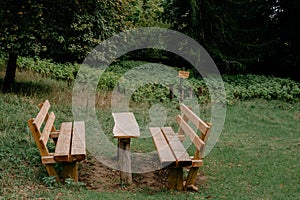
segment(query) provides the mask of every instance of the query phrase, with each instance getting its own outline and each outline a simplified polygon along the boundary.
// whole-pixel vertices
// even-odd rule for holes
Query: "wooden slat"
[[[41,126],[43,123],[48,113],[49,107],[50,109],[50,104],[48,100],[46,100],[43,104],[38,114],[34,120],[33,124],[35,124],[39,130],[41,127]]]
[[[178,136],[181,142],[183,142],[185,138],[184,135],[184,133],[181,127],[179,127],[178,134]],[[188,122],[188,118],[184,113],[182,117],[185,122]]]
[[[81,161],[81,160],[85,159],[86,155],[85,136],[85,125],[83,121],[78,121],[80,122],[74,122],[73,132],[71,149],[71,153],[72,161]]]
[[[199,167],[203,166],[204,162],[203,164],[203,160],[192,160],[192,167]]]
[[[55,119],[55,117],[54,112],[51,112],[50,115],[49,115],[46,123],[40,138],[39,140],[41,143],[42,141],[44,145],[46,145],[48,141],[50,133],[51,133],[52,129]]]
[[[55,131],[57,132],[51,132],[50,134],[50,138],[54,139],[59,137],[59,131]]]
[[[179,167],[190,166],[192,163],[192,159],[191,161],[190,157],[186,151],[186,150],[175,133],[171,127],[163,127],[161,129],[168,143],[171,148],[176,159],[176,163],[177,167]]]
[[[152,136],[152,138],[157,150],[161,164],[165,167],[166,166],[172,166],[176,164],[176,160],[165,138],[159,127],[151,127],[149,129]]]
[[[54,160],[54,156],[53,155],[51,156],[43,156],[41,157],[42,163],[43,164],[53,164],[57,162]]]
[[[184,121],[180,115],[178,115],[177,118],[177,122],[183,130],[189,137],[192,142],[199,151],[200,158],[202,158],[204,154],[205,143],[201,140],[191,127]]]
[[[35,124],[33,124],[34,120],[35,119],[29,119],[28,121],[28,125],[31,131],[32,135],[34,138],[36,144],[39,150],[41,156],[48,156],[49,154],[49,150],[48,152],[47,146],[40,142],[39,140],[41,136],[40,130],[37,128]]]
[[[196,128],[202,132],[202,134],[206,134],[210,127],[209,125],[208,125],[203,121],[194,113],[186,106],[186,105],[182,104],[180,106],[181,111],[185,117],[186,116],[196,127]]]
[[[71,161],[69,160],[71,140],[72,132],[72,122],[66,122],[61,124],[60,133],[56,146],[54,156],[54,160],[59,161],[57,162],[64,161]]]

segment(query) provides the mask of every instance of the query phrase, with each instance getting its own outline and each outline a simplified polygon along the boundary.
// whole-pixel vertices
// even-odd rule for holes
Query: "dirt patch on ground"
[[[133,183],[129,186],[121,185],[120,182],[119,171],[110,168],[106,166],[94,158],[90,157],[81,163],[80,168],[79,181],[80,181],[86,184],[86,188],[90,190],[103,191],[129,190],[143,189],[147,188],[151,190],[158,191],[168,189],[168,182],[167,175],[168,173],[166,169],[162,169],[151,172],[143,173],[133,174]],[[200,187],[205,187],[206,177],[202,175],[198,175],[196,185]]]

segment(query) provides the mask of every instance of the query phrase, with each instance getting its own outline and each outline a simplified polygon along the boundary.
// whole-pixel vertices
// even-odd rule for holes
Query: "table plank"
[[[115,125],[113,129],[114,138],[135,138],[140,137],[140,133],[138,123],[137,123],[133,113],[131,112],[122,112],[120,113],[112,113],[114,119]]]

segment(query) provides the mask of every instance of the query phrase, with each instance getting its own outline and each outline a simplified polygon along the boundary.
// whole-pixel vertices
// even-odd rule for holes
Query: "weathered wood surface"
[[[114,138],[136,138],[140,137],[140,133],[138,124],[135,118],[133,113],[129,112],[121,112],[119,113],[112,113],[114,119],[115,125],[113,129]]]
[[[202,120],[189,108],[186,105],[182,104],[181,103],[180,108],[185,122],[189,121],[188,120],[192,122],[199,131],[201,131],[202,134],[206,135],[209,129],[210,129],[210,125],[209,125]]]
[[[49,107],[50,109],[50,104],[48,100],[46,100],[43,104],[39,112],[34,120],[33,124],[35,124],[38,130],[39,129],[40,129],[48,113]]]
[[[138,124],[132,112],[121,112],[119,113],[112,113],[114,120],[115,126],[114,124],[113,132],[114,138],[118,138],[118,155],[120,171],[120,178],[121,182],[127,184],[131,184],[132,182],[131,164],[130,149],[130,138],[136,138],[140,137],[140,133]]]
[[[199,169],[199,167],[191,167],[191,169],[189,171],[187,179],[185,184],[185,188],[187,189],[191,189],[198,190],[198,188],[194,186],[195,184]]]
[[[182,191],[184,186],[183,185],[183,168],[179,168],[175,167],[177,168],[170,167],[169,169],[168,167],[168,179],[169,189],[172,189]]]
[[[52,130],[53,125],[55,120],[55,116],[54,112],[51,112],[49,116],[48,117],[47,121],[43,130],[41,136],[39,140],[41,142],[45,145],[47,144],[49,137],[50,134]]]
[[[175,158],[173,153],[169,146],[167,141],[163,135],[162,131],[161,131],[160,127],[151,127],[150,129],[149,127],[150,133],[152,136],[153,141],[157,150],[160,161],[163,166],[175,166],[176,164],[176,158]]]
[[[54,160],[54,155],[52,154],[51,156],[51,154],[48,156],[43,156],[41,157],[42,163],[43,164],[53,164],[57,162]]]
[[[120,178],[121,182],[127,184],[131,184],[132,182],[131,164],[130,149],[130,138],[120,138],[118,142],[118,152],[119,158],[120,174]]]
[[[65,122],[61,124],[60,131],[60,135],[59,135],[55,150],[54,157],[54,158],[57,162],[70,161],[69,159],[70,157],[71,146],[72,128],[72,122]]]
[[[179,114],[177,117],[177,121],[181,128],[190,139],[200,153],[200,157],[201,159],[204,155],[205,144],[195,132],[183,119]]]
[[[62,177],[64,180],[68,178],[70,178],[74,180],[74,182],[78,182],[78,162],[66,162],[62,163]]]
[[[85,131],[85,125],[83,121],[78,121],[80,122],[74,122],[72,139],[71,152],[71,160],[74,161],[80,161],[86,158],[86,150]]]
[[[190,157],[186,151],[186,150],[175,133],[171,127],[163,127],[161,129],[176,159],[176,166],[179,167],[190,166],[192,163],[192,159],[191,161]]]

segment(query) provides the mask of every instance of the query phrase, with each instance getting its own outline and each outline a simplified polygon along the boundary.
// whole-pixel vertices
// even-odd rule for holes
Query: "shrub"
[[[228,104],[233,104],[235,100],[244,100],[256,98],[262,98],[268,100],[277,99],[289,102],[294,102],[299,101],[300,95],[300,84],[289,79],[266,76],[248,74],[246,75],[227,75],[223,76],[223,79],[226,92],[226,100]],[[80,66],[79,64],[64,63],[66,64],[53,63],[49,60],[43,60],[36,58],[28,58],[20,57],[18,61],[19,69],[29,69],[42,74],[46,77],[61,80],[66,80],[70,82],[74,81]],[[165,87],[158,84],[157,80],[170,79],[168,80],[177,79],[177,77],[167,77],[163,74],[156,73],[154,70],[148,72],[149,77],[153,77],[153,82],[138,88],[133,94],[132,99],[138,102],[147,99],[150,101],[156,100],[163,101],[169,100],[170,96],[170,91]],[[100,90],[111,91],[116,87],[120,79],[126,72],[146,63],[141,61],[118,61],[109,66],[98,80],[98,89]],[[190,84],[183,84],[182,87],[187,92],[192,89],[202,103],[210,101],[209,91],[205,81],[202,78],[196,77],[191,72],[191,76],[188,80]],[[129,76],[123,77],[123,81],[132,84],[134,83],[128,79],[136,80],[136,74],[132,72]],[[214,84],[216,90],[220,89],[219,84]],[[136,70],[137,74],[139,74],[139,70],[145,70],[141,67]],[[129,84],[125,87],[128,88],[132,88]],[[94,78],[98,79],[98,77],[93,74]],[[208,79],[208,81],[215,81],[212,79]],[[90,81],[90,76],[86,78]],[[138,84],[138,80],[133,84]],[[176,85],[174,87],[178,88],[180,86]]]

